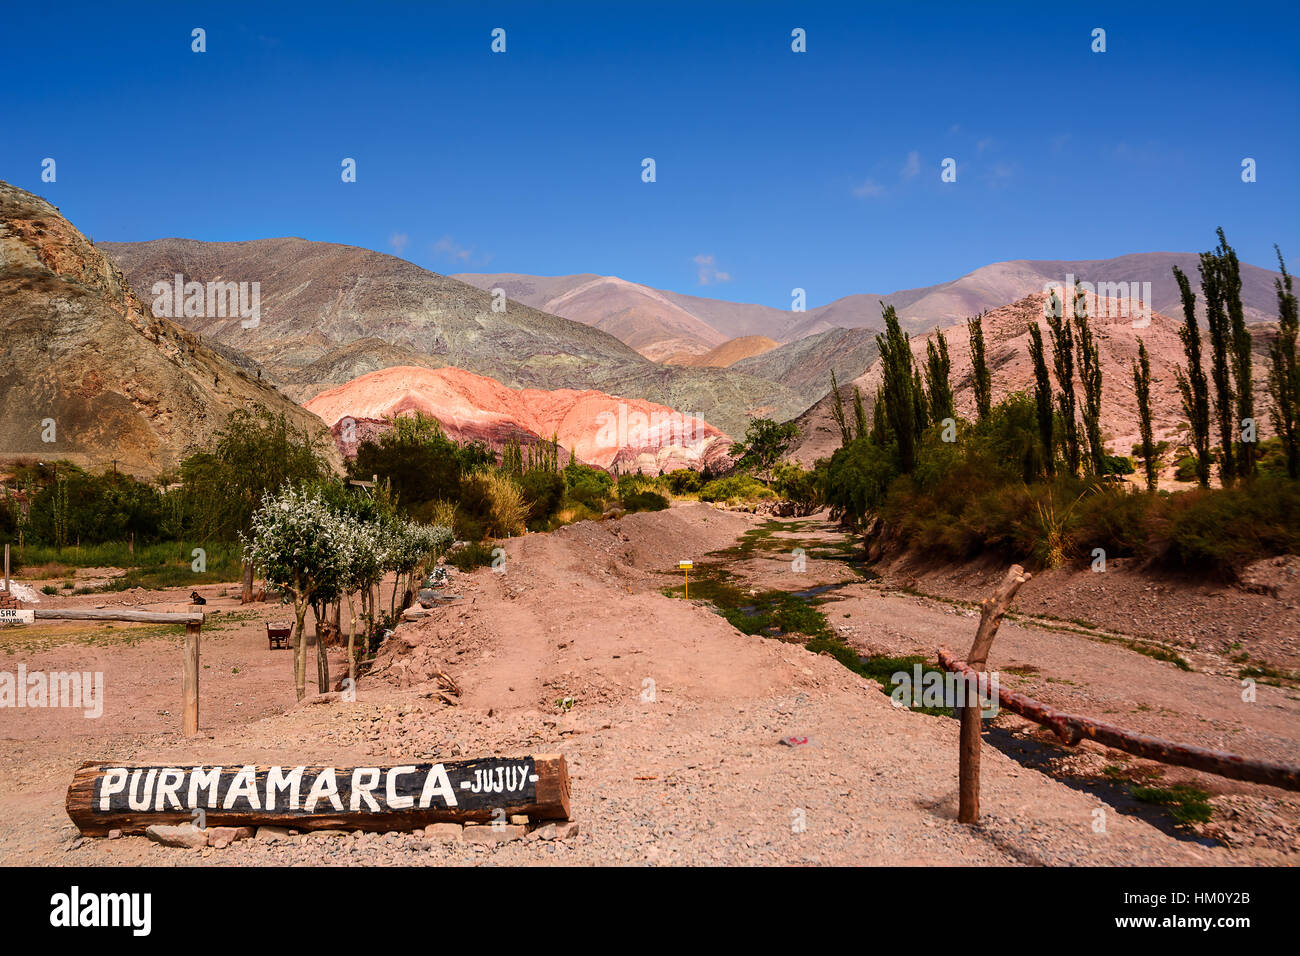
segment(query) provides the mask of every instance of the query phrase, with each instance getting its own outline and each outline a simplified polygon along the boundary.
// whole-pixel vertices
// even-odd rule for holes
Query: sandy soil
[[[452,588],[462,599],[398,629],[352,703],[330,700],[293,705],[288,653],[266,651],[258,616],[205,637],[202,734],[187,741],[178,733],[178,637],[141,637],[132,646],[104,646],[102,637],[0,638],[29,669],[104,666],[110,695],[97,722],[52,711],[0,712],[0,862],[103,864],[659,863],[664,864],[1289,864],[1295,860],[1300,809],[1293,794],[1210,778],[1223,839],[1176,831],[1161,816],[1143,815],[1117,792],[1084,784],[1105,764],[1137,764],[1086,744],[1073,754],[1050,746],[1003,714],[989,733],[983,761],[983,821],[976,828],[956,824],[956,726],[952,720],[897,709],[877,685],[796,644],[740,634],[705,602],[664,596],[678,559],[705,560],[764,519],[692,505],[510,540],[504,570],[455,575]],[[352,762],[556,751],[568,757],[581,836],[567,843],[519,842],[496,847],[446,845],[408,834],[295,837],[284,842],[244,841],[223,850],[163,849],[142,838],[79,840],[61,805],[74,768],[89,758],[216,763]],[[1034,667],[1014,680],[1053,704],[1180,739],[1292,760],[1300,748],[1300,701],[1293,690],[1260,685],[1258,702],[1244,705],[1233,677],[1183,671],[1119,645],[1043,622],[1017,620],[1003,625],[990,664]],[[841,561],[813,559],[798,573],[779,548],[727,559],[731,571],[758,588],[851,581],[824,608],[845,639],[865,650],[931,653],[938,644],[966,647],[975,623],[959,605],[906,593],[851,575]],[[455,706],[438,698],[437,670],[449,673],[464,691]],[[789,543],[841,537],[827,527],[798,526]],[[232,617],[240,611],[213,587],[209,607]],[[184,604],[184,594],[153,594],[142,599]],[[778,740],[806,734],[810,744],[792,749]]]

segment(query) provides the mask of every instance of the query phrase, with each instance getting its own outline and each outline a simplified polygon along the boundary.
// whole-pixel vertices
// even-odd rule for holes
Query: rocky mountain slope
[[[743,359],[759,355],[778,347],[779,343],[765,336],[745,336],[728,340],[705,353],[696,355],[682,352],[676,353],[663,360],[667,364],[673,364],[704,367],[731,367]]]
[[[262,319],[256,328],[244,328],[238,317],[186,316],[175,321],[250,356],[284,384],[284,391],[300,402],[367,373],[397,365],[432,367],[455,366],[515,388],[596,390],[669,406],[703,417],[727,433],[743,434],[750,415],[791,418],[808,406],[793,390],[749,375],[716,368],[666,367],[651,361],[603,330],[543,312],[514,300],[505,301],[505,312],[493,311],[491,293],[392,256],[353,247],[288,238],[224,243],[169,239],[140,243],[102,243],[137,288],[148,290],[158,281],[173,282],[177,273],[187,281],[259,282]],[[704,352],[727,338],[716,333],[692,347]],[[677,345],[694,334],[684,318]]]
[[[319,421],[258,377],[257,366],[202,344],[197,336],[154,314],[117,268],[46,200],[0,181],[0,365],[0,455],[7,457],[67,458],[88,468],[106,467],[115,461],[117,469],[149,476],[176,465],[189,451],[204,448],[234,409],[259,407],[287,414],[294,423],[325,435]]]
[[[510,389],[491,379],[453,368],[433,370],[413,367],[395,367],[373,372],[322,393],[305,404],[330,427],[345,455],[354,454],[357,443],[385,428],[386,418],[420,411],[437,419],[449,436],[458,441],[483,441],[498,451],[513,439],[525,445],[556,436],[561,447],[587,463],[624,472],[640,470],[650,475],[685,467],[719,466],[727,460],[731,439],[709,423],[653,403],[618,398],[597,391]]]
[[[1136,328],[1129,317],[1101,316],[1099,299],[1089,296],[1088,310],[1101,357],[1103,378],[1102,429],[1110,452],[1128,456],[1133,444],[1139,440],[1136,397],[1133,389],[1131,365],[1137,354],[1139,336],[1148,350],[1151,369],[1151,401],[1153,428],[1157,440],[1172,438],[1184,420],[1174,369],[1186,363],[1178,330],[1184,322],[1157,312],[1152,314],[1149,327]],[[1050,342],[1042,312],[1048,296],[1040,291],[988,313],[983,321],[994,403],[1013,391],[1033,391],[1034,377],[1028,346],[1028,324],[1037,320],[1050,356]],[[806,463],[831,454],[840,444],[840,435],[830,416],[833,400],[828,390],[824,397],[797,419],[803,437],[792,457]],[[968,332],[964,321],[944,329],[952,364],[951,379],[959,414],[970,419],[975,416]],[[1252,327],[1255,338],[1255,399],[1261,434],[1273,433],[1267,414],[1264,358],[1271,327],[1258,324]],[[846,401],[851,401],[853,385],[860,388],[869,412],[882,375],[878,361],[854,381],[840,380]],[[915,359],[924,362],[926,335],[912,335],[911,344]],[[1076,393],[1082,395],[1076,369]]]
[[[741,360],[732,366],[733,370],[776,382],[792,389],[806,405],[810,405],[829,392],[832,371],[840,383],[852,381],[867,370],[879,355],[874,332],[864,329],[848,329],[834,328],[786,344],[760,355]]]

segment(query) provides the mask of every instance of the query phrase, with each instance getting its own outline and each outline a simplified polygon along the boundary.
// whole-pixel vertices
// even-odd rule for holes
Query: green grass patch
[[[1208,801],[1209,795],[1206,791],[1187,785],[1178,784],[1168,787],[1134,785],[1130,787],[1130,794],[1133,798],[1142,802],[1169,808],[1170,815],[1178,823],[1183,825],[1208,822],[1213,814],[1213,808]]]

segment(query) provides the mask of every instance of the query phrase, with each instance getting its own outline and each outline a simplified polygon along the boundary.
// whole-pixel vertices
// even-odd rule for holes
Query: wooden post
[[[979,775],[982,713],[978,697],[973,704],[969,703],[959,708],[960,724],[959,759],[959,823],[977,823],[979,816]],[[976,636],[967,657],[968,666],[977,674],[984,669],[992,641],[1003,618],[1020,587],[1032,577],[1020,565],[1012,565],[999,588],[981,603],[981,617]],[[966,690],[968,699],[973,688],[968,686]]]
[[[10,546],[7,542],[4,546],[4,590],[7,594],[10,590]]]
[[[186,623],[184,654],[182,731],[185,736],[193,736],[198,733],[199,719],[198,684],[199,679],[200,637],[202,622],[201,621]],[[200,605],[191,605],[188,610],[193,613],[202,613]]]

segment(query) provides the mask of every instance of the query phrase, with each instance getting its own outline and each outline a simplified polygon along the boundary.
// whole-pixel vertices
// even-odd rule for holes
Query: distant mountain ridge
[[[684,311],[726,338],[760,335],[787,343],[834,328],[881,329],[881,303],[894,306],[904,328],[915,333],[948,326],[982,311],[997,308],[1043,290],[1048,283],[1065,284],[1069,275],[1090,283],[1137,285],[1136,297],[1150,282],[1150,308],[1166,314],[1181,313],[1180,297],[1172,269],[1176,265],[1196,281],[1199,256],[1195,253],[1151,252],[1091,260],[1014,260],[989,264],[960,277],[934,285],[884,294],[855,293],[800,313],[753,304],[727,302],[659,290],[617,278],[622,295],[669,303],[676,323]],[[527,296],[523,301],[559,303],[574,288],[589,286],[599,278],[589,274],[549,277],[514,274],[473,274],[459,277],[483,289],[499,285]],[[1245,263],[1241,265],[1243,306],[1248,323],[1276,320],[1273,280],[1281,274]],[[652,354],[662,325],[669,323],[666,315],[641,315],[639,326],[627,320],[610,331],[622,338],[635,334],[644,354]],[[594,302],[586,302],[582,321],[600,327],[604,318]],[[1199,315],[1204,318],[1204,304],[1198,300]]]

